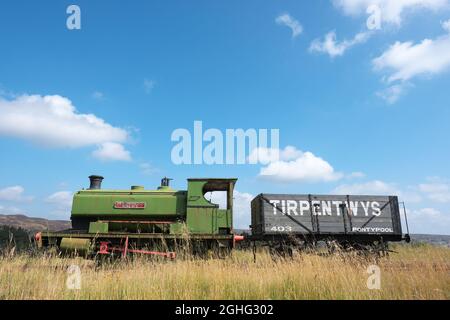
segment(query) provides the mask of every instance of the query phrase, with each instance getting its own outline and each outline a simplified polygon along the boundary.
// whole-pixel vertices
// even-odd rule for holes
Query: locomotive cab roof
[[[238,179],[236,178],[192,178],[188,179],[188,182],[195,181],[207,182],[206,183],[203,188],[204,193],[205,192],[216,191],[228,191],[233,188],[235,184]]]

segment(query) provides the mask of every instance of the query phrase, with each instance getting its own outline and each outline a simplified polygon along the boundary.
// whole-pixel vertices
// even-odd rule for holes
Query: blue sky
[[[62,1],[1,1],[0,17],[0,213],[20,213],[51,218],[69,218],[71,193],[89,185],[87,176],[93,173],[105,175],[104,188],[126,188],[137,183],[151,189],[157,186],[162,175],[174,178],[173,187],[184,190],[188,177],[237,177],[237,222],[241,227],[249,222],[248,200],[260,192],[397,194],[408,204],[412,232],[450,233],[450,142],[450,107],[450,0],[397,1],[395,7],[386,0],[258,1]],[[262,165],[174,165],[171,160],[171,133],[178,128],[193,130],[194,120],[201,120],[205,129],[280,129],[280,149],[290,146],[291,154],[277,163],[290,174],[261,178]],[[77,4],[81,10],[81,30],[69,30],[66,26],[67,6]],[[366,8],[375,3],[381,12],[381,28],[368,30]]]

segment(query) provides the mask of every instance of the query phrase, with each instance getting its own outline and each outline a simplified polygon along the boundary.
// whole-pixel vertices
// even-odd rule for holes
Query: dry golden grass
[[[258,252],[256,264],[250,251],[237,251],[228,259],[157,261],[139,259],[96,267],[93,261],[79,258],[70,259],[46,256],[30,257],[25,255],[0,258],[0,299],[450,299],[450,249],[441,247],[401,245],[394,248],[398,253],[393,253],[387,258],[382,258],[377,264],[381,269],[381,290],[369,290],[366,285],[368,276],[367,267],[376,262],[347,254],[338,254],[331,256],[321,256],[317,254],[306,254],[295,256],[294,259],[274,260],[265,252]],[[69,290],[66,286],[68,275],[67,269],[69,265],[78,265],[81,271],[81,290]]]

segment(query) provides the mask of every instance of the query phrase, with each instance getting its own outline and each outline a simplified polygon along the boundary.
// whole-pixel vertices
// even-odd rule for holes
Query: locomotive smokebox
[[[101,189],[102,179],[103,181],[104,177],[96,175],[92,175],[90,176],[89,177],[90,181],[90,185],[89,190],[97,190]]]

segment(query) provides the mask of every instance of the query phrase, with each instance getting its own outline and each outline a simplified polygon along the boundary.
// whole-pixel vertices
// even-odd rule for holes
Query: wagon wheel
[[[336,253],[337,252],[341,251],[341,249],[339,245],[336,240],[328,240],[327,242],[326,240],[327,251],[328,249],[328,254],[332,255]]]
[[[293,251],[292,247],[286,244],[280,243],[281,244],[277,244],[274,246],[270,246],[269,249],[270,254],[273,260],[275,260],[279,258],[284,258],[282,259],[289,258],[293,258]]]

